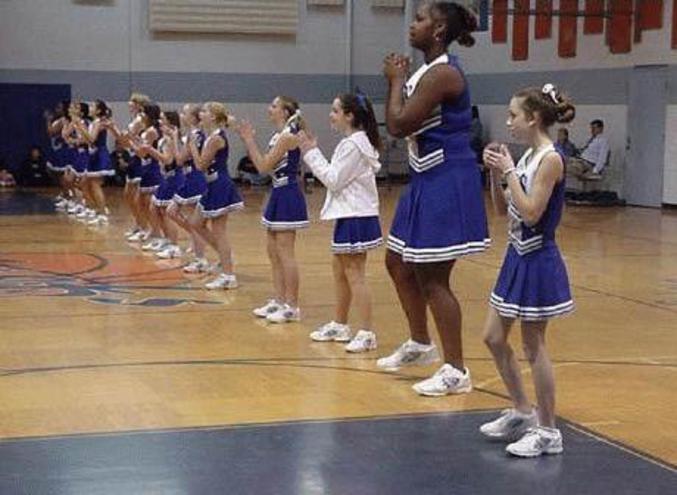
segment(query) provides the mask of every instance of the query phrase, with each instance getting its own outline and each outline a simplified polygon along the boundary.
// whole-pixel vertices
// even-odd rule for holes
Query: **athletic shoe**
[[[311,333],[310,332],[310,337],[313,341],[322,342],[334,341],[339,342],[350,342],[352,332],[348,325],[338,323],[333,320],[321,326]]]
[[[519,440],[506,446],[506,452],[515,456],[522,457],[536,457],[545,454],[559,454],[563,452],[563,445],[561,433],[558,429],[538,426],[533,428],[528,429],[524,436]]]
[[[300,309],[297,307],[292,307],[288,304],[284,304],[276,311],[266,316],[267,321],[271,323],[275,323],[280,324],[290,322],[300,321],[301,317]]]
[[[359,330],[355,336],[345,347],[346,352],[357,353],[368,352],[377,348],[377,341],[375,332],[364,330]]]
[[[472,384],[469,370],[466,368],[462,371],[455,368],[446,362],[431,378],[424,380],[413,385],[412,388],[420,395],[432,397],[444,396],[450,394],[456,394],[467,393],[472,390]]]
[[[496,440],[513,442],[521,438],[526,432],[529,429],[537,426],[538,421],[536,412],[532,410],[529,414],[522,413],[513,408],[502,410],[500,417],[490,422],[485,423],[479,427],[481,433],[485,436],[491,439]]]
[[[260,318],[266,318],[270,314],[274,313],[281,307],[281,303],[279,303],[274,299],[270,299],[262,306],[254,309],[252,312],[254,315]]]
[[[229,274],[221,273],[217,278],[205,284],[205,288],[209,290],[213,290],[222,289],[226,290],[229,289],[234,289],[238,287],[237,279],[234,274]]]
[[[194,274],[207,272],[210,266],[209,262],[204,258],[195,258],[192,262],[185,266],[183,268],[184,273]]]
[[[398,371],[401,367],[418,365],[423,366],[439,361],[439,355],[436,346],[432,343],[428,345],[418,343],[410,339],[404,343],[391,355],[377,360],[376,366],[386,371]]]

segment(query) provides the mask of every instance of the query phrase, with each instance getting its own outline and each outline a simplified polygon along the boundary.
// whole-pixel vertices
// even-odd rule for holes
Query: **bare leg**
[[[429,345],[431,342],[427,327],[426,301],[423,294],[416,277],[412,264],[404,262],[399,254],[389,250],[386,253],[386,266],[396,289],[400,303],[408,320],[410,333],[412,340],[421,344]]]
[[[514,404],[515,409],[525,414],[530,413],[532,408],[525,392],[519,365],[508,339],[514,320],[501,317],[494,308],[490,308],[486,320],[484,330],[484,341],[492,354],[498,371]]]
[[[436,324],[444,352],[445,362],[460,370],[464,369],[461,332],[462,324],[462,317],[459,303],[449,286],[449,277],[455,261],[415,264],[414,271],[423,295],[430,309]]]
[[[522,338],[525,355],[531,367],[538,406],[539,426],[555,428],[555,390],[554,375],[551,361],[547,353],[545,342],[545,332],[548,321],[522,321]]]

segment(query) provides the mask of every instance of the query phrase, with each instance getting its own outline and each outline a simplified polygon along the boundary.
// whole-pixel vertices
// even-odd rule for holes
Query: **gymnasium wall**
[[[265,143],[271,131],[266,116],[267,105],[277,93],[294,96],[302,102],[303,110],[328,152],[338,139],[328,127],[329,104],[337,93],[358,85],[368,92],[380,87],[380,78],[351,77],[351,74],[379,74],[383,56],[390,50],[402,50],[402,9],[372,8],[369,2],[354,2],[352,33],[353,47],[348,70],[345,7],[309,6],[304,0],[300,2],[298,32],[296,36],[170,33],[153,33],[148,30],[148,4],[146,0],[2,0],[0,4],[0,82],[50,82],[71,84],[73,97],[85,99],[102,98],[112,103],[116,118],[123,123],[127,118],[126,102],[131,90],[142,91],[166,106],[176,106],[176,102],[219,100],[226,102],[236,116],[252,120],[260,129],[260,143]],[[245,150],[235,137],[232,141],[231,169]],[[382,105],[376,111],[382,116]]]
[[[263,144],[271,130],[266,121],[266,106],[275,94],[284,93],[298,97],[327,151],[337,140],[327,123],[328,104],[336,93],[357,84],[382,104],[385,88],[380,74],[382,57],[389,51],[404,49],[404,14],[402,9],[372,8],[370,0],[353,0],[352,47],[349,63],[346,55],[347,7],[315,7],[299,1],[299,26],[297,36],[197,34],[153,34],[148,29],[147,0],[0,0],[0,82],[72,83],[73,96],[88,99],[100,97],[111,101],[121,122],[127,118],[125,102],[131,90],[146,92],[162,103],[215,100],[228,102],[235,114],[250,119],[260,127],[260,140]],[[528,61],[511,61],[511,44],[491,44],[490,32],[476,33],[476,47],[457,50],[471,82],[472,93],[490,139],[509,140],[504,126],[506,105],[513,91],[522,86],[552,81],[570,92],[578,106],[578,118],[569,126],[572,140],[581,145],[588,139],[588,121],[601,117],[607,124],[607,134],[612,150],[612,163],[605,177],[605,187],[622,192],[627,139],[628,83],[634,65],[669,64],[669,104],[665,128],[664,203],[677,203],[677,151],[670,138],[677,130],[677,50],[670,49],[672,2],[666,1],[662,30],[646,31],[628,54],[610,54],[603,35],[583,35],[583,18],[578,20],[577,57],[565,59],[557,56],[558,22],[554,21],[551,39],[534,41],[532,17]],[[232,139],[234,158],[244,154],[238,139]],[[512,22],[508,21],[508,41],[512,40]],[[377,112],[382,118],[383,107],[377,104]]]

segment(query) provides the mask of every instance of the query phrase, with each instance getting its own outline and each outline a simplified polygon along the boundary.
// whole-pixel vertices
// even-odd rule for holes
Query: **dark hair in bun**
[[[445,18],[447,25],[444,42],[447,46],[455,41],[463,46],[470,47],[475,44],[475,40],[471,33],[477,30],[478,24],[476,16],[467,8],[455,2],[440,2],[438,1],[431,4],[431,8],[440,15]]]

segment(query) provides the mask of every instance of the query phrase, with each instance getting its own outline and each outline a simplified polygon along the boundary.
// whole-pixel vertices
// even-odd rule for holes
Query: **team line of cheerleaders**
[[[309,334],[313,341],[345,342],[347,352],[370,352],[378,347],[372,319],[371,293],[364,275],[368,253],[383,243],[379,218],[379,199],[376,184],[381,144],[371,100],[359,93],[338,95],[331,104],[330,123],[343,137],[328,161],[292,98],[278,95],[269,106],[268,117],[277,130],[264,151],[258,148],[255,129],[246,120],[235,124],[222,103],[185,104],[180,113],[162,110],[145,96],[133,93],[128,105],[133,118],[125,130],[117,128],[105,103],[98,100],[93,104],[71,103],[66,114],[48,124],[56,145],[54,163],[64,194],[57,206],[94,224],[108,221],[101,180],[113,171],[105,147],[108,132],[131,153],[124,196],[136,223],[126,236],[164,259],[184,255],[178,243],[180,228],[190,236],[193,260],[182,268],[189,274],[211,270],[204,251],[210,246],[218,255],[217,276],[205,286],[210,289],[233,289],[237,286],[227,228],[228,216],[245,206],[228,172],[228,132],[235,130],[259,172],[272,175],[272,189],[261,221],[266,230],[274,296],[252,313],[273,323],[300,321],[299,277],[295,255],[296,231],[309,225],[305,198],[297,180],[302,159],[327,189],[321,219],[335,222],[331,245],[335,298],[335,318]],[[412,386],[417,393],[428,397],[471,392],[471,375],[463,360],[460,305],[450,287],[449,278],[458,258],[483,252],[490,244],[478,166],[469,142],[471,111],[469,87],[456,58],[446,52],[452,42],[472,47],[476,18],[456,2],[431,2],[421,5],[409,30],[410,45],[423,52],[425,63],[410,76],[408,58],[392,53],[383,61],[387,84],[386,121],[389,134],[408,140],[411,181],[402,193],[386,243],[386,265],[408,323],[411,337],[390,355],[376,360],[377,367],[387,371],[440,361],[439,351],[430,337],[426,312],[430,309],[440,337],[443,364],[433,376]],[[492,296],[483,334],[513,405],[479,430],[485,437],[506,442],[509,454],[526,457],[563,452],[562,436],[555,424],[555,388],[552,367],[545,345],[547,321],[573,311],[567,272],[554,238],[564,204],[564,163],[549,134],[552,124],[570,122],[576,111],[566,96],[550,83],[540,88],[527,88],[517,92],[510,101],[507,125],[514,139],[529,147],[516,165],[505,145],[491,144],[482,155],[491,172],[491,195],[495,208],[508,216],[509,244]],[[527,399],[517,359],[507,338],[516,319],[521,320],[522,341],[535,386],[537,408]],[[347,325],[351,305],[356,310],[357,334]]]

